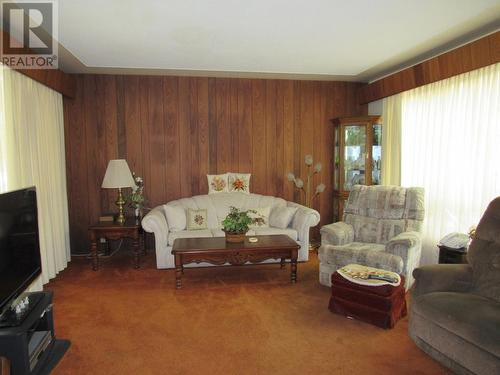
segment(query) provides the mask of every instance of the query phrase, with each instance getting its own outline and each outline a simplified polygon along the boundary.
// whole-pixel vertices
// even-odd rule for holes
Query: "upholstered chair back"
[[[467,258],[473,269],[473,274],[474,292],[485,297],[493,299],[500,302],[500,196],[489,204],[478,225],[476,230],[475,237],[469,246]]]
[[[424,189],[415,187],[407,188],[395,186],[373,186],[355,185],[352,190],[345,205],[343,221],[354,226],[354,241],[359,242],[385,244],[392,238],[403,232],[410,231],[421,231],[424,215]]]

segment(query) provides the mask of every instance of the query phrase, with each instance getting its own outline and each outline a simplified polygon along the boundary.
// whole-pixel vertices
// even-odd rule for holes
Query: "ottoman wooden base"
[[[397,321],[406,315],[407,311],[405,297],[404,278],[402,275],[400,285],[396,287],[388,285],[378,286],[366,286],[357,284],[349,281],[336,272],[332,274],[332,294],[329,305],[329,309],[333,312],[367,322],[383,328],[393,328]]]

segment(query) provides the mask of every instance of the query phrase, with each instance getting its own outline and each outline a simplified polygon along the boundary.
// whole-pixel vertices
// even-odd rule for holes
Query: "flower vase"
[[[135,210],[135,220],[136,224],[139,224],[141,222],[142,216],[142,211],[140,207],[136,207]]]

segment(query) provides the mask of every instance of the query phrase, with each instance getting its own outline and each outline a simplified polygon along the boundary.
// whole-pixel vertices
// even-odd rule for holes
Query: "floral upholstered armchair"
[[[413,283],[412,270],[419,266],[421,255],[421,239],[420,234],[424,216],[424,188],[408,188],[393,186],[373,186],[355,185],[350,193],[344,209],[343,221],[321,227],[321,246],[318,253],[320,262],[319,279],[320,283],[327,286],[331,286],[331,276],[337,269],[349,264],[354,263],[383,269],[399,273],[405,276],[405,288],[409,289]]]

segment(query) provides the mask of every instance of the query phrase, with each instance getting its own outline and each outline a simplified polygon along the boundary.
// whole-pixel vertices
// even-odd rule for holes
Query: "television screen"
[[[0,313],[8,307],[9,303],[25,290],[41,272],[41,262],[39,245],[36,191],[34,187],[0,194]]]

